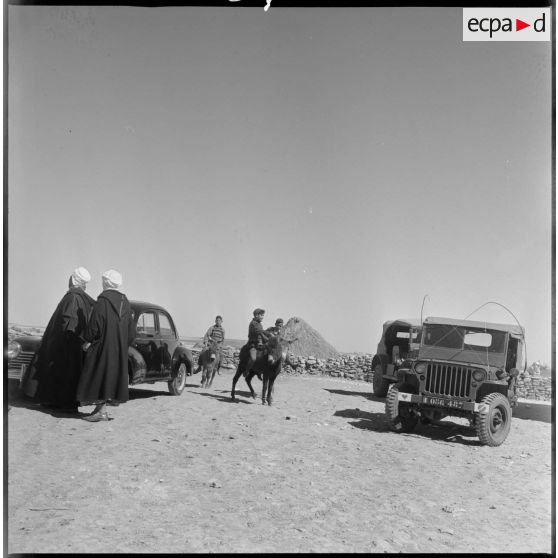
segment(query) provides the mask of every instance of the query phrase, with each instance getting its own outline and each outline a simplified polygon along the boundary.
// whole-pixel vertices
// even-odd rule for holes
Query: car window
[[[138,336],[154,336],[156,332],[155,319],[155,314],[152,312],[144,312],[139,315],[137,323],[136,330]]]
[[[166,314],[159,313],[159,323],[161,335],[163,337],[175,337],[174,331],[169,318]]]

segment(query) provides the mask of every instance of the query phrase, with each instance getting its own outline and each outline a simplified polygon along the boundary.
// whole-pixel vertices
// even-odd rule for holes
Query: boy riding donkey
[[[203,338],[203,345],[204,349],[208,347],[210,340],[214,341],[217,347],[219,360],[217,371],[218,374],[220,374],[219,370],[222,359],[222,351],[225,335],[225,331],[222,325],[223,319],[221,315],[217,315],[215,319],[215,324],[209,327]],[[198,365],[194,373],[195,374],[199,373],[202,367],[201,358],[201,351],[198,360]]]

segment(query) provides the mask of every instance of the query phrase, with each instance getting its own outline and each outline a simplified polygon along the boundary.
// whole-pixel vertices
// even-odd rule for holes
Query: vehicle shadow
[[[338,389],[323,388],[324,390],[329,392],[333,394],[353,396],[362,396],[372,401],[383,402],[385,401],[385,399],[377,396],[370,392],[366,391],[354,391]]]
[[[333,415],[339,417],[360,420],[348,422],[351,426],[365,430],[372,430],[376,432],[385,433],[402,436],[428,439],[438,442],[458,443],[463,445],[480,446],[480,443],[473,428],[463,425],[457,424],[449,420],[445,420],[435,423],[423,424],[419,422],[413,431],[409,433],[397,433],[392,431],[387,424],[384,413],[366,412],[356,408],[337,411]]]

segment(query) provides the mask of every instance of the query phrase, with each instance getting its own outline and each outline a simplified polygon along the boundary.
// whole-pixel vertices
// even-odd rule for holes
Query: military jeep
[[[372,360],[371,367],[373,382],[373,393],[379,397],[385,397],[391,384],[397,381],[397,372],[399,368],[407,359],[411,359],[417,356],[420,344],[421,322],[417,319],[397,319],[399,320],[388,321],[383,324],[382,337],[377,347],[377,351]]]
[[[406,360],[397,369],[397,382],[391,385],[388,392],[385,407],[386,418],[391,429],[398,432],[409,432],[414,429],[420,419],[422,423],[436,422],[448,415],[466,417],[474,428],[482,445],[499,446],[504,442],[510,431],[513,407],[517,404],[516,384],[523,356],[524,332],[520,326],[430,317],[423,324],[420,346],[416,358]]]

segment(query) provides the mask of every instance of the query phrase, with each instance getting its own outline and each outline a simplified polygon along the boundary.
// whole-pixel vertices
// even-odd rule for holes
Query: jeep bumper
[[[487,404],[468,401],[465,401],[437,396],[414,394],[398,392],[397,397],[398,401],[412,403],[424,406],[433,407],[444,408],[449,410],[454,409],[459,409],[465,411],[484,414],[488,412],[488,408]]]

